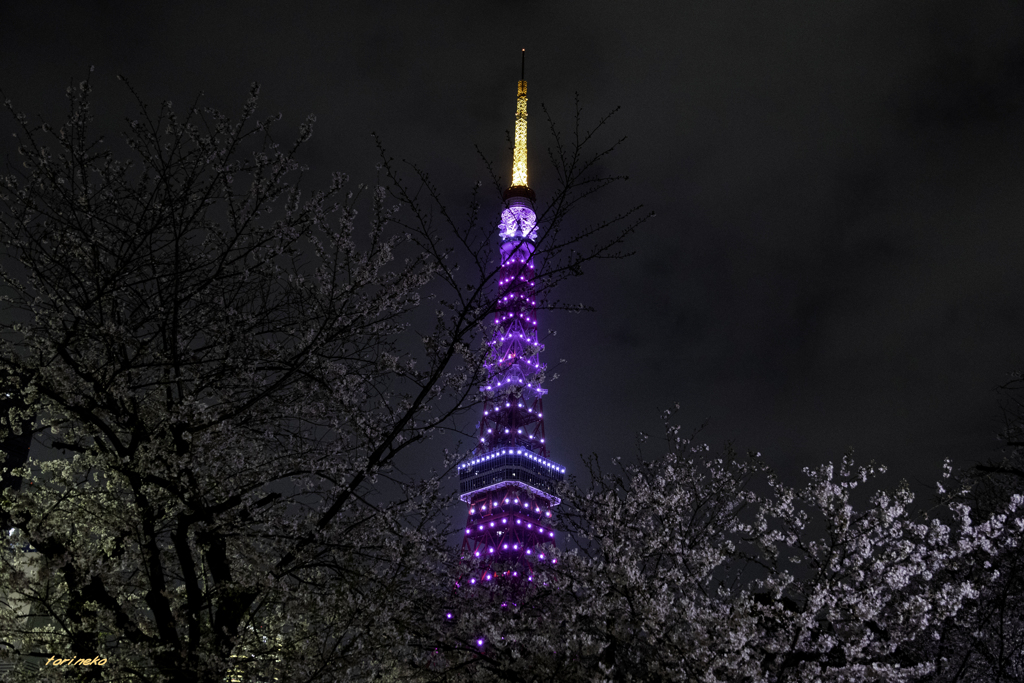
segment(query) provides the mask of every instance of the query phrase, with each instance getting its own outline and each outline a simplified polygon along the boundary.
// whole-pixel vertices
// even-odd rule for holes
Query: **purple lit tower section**
[[[554,562],[544,548],[555,540],[552,509],[561,501],[555,494],[559,483],[564,479],[565,469],[548,457],[545,439],[542,398],[547,391],[541,387],[545,366],[538,357],[544,346],[539,342],[534,298],[536,215],[533,209],[535,194],[528,186],[526,156],[526,82],[523,78],[518,87],[512,185],[504,192],[505,206],[499,223],[501,267],[493,335],[485,365],[488,378],[481,390],[485,398],[478,431],[479,441],[471,456],[459,465],[460,498],[470,506],[462,549],[463,560],[473,568],[466,578],[470,583],[493,581],[516,582],[533,580],[533,567],[540,562]]]

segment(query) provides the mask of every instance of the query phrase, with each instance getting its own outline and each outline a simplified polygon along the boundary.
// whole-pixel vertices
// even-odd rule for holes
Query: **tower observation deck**
[[[545,366],[539,359],[544,346],[539,342],[534,294],[535,268],[533,257],[537,235],[536,215],[533,206],[535,194],[527,183],[527,91],[524,50],[523,76],[518,83],[512,184],[504,193],[505,203],[499,226],[501,264],[494,327],[485,364],[487,380],[480,388],[484,398],[476,448],[458,467],[460,497],[469,507],[462,549],[463,560],[472,568],[467,581],[531,581],[536,562],[553,562],[544,548],[555,541],[552,508],[558,505],[557,486],[564,478],[566,469],[549,457],[545,441],[542,382]]]

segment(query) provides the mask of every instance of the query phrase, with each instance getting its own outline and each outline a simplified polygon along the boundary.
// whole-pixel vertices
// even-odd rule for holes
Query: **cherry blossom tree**
[[[1013,545],[997,544],[977,549],[968,570],[978,586],[979,596],[946,625],[938,639],[921,645],[928,649],[937,666],[933,681],[1024,681],[1024,544]],[[956,486],[972,508],[982,514],[998,516],[1024,492],[1024,409],[1022,374],[1017,372],[999,391],[1004,426],[999,436],[1004,447],[1001,457],[973,466],[962,473]]]
[[[425,660],[424,670],[442,680],[682,681],[911,681],[932,679],[944,671],[936,647],[962,616],[976,614],[977,598],[998,585],[984,564],[1019,548],[1024,529],[1024,497],[1010,498],[1000,511],[978,516],[957,495],[925,513],[913,507],[914,497],[905,487],[888,492],[876,484],[881,468],[856,466],[851,458],[805,470],[805,483],[795,487],[782,483],[756,456],[716,455],[671,424],[671,413],[665,415],[669,447],[663,455],[608,470],[589,458],[592,487],[565,486],[561,519],[570,536],[569,549],[558,554],[558,565],[547,566],[536,585],[510,596],[499,588],[452,593],[447,597],[452,624],[430,622],[435,658]]]
[[[908,489],[878,486],[880,468],[843,461],[807,469],[799,486],[780,481],[758,457],[711,451],[664,416],[666,445],[651,458],[649,441],[636,461],[585,459],[590,481],[566,484],[559,520],[568,540],[526,585],[463,585],[457,553],[447,544],[449,498],[442,478],[403,479],[399,458],[442,429],[459,433],[475,400],[498,267],[491,225],[480,219],[479,185],[465,219],[455,219],[426,173],[381,154],[378,187],[351,186],[341,174],[319,193],[300,189],[300,156],[313,122],[302,124],[295,144],[279,146],[276,119],[257,119],[255,88],[238,120],[195,106],[179,115],[169,102],[128,122],[123,153],[90,136],[89,83],[69,91],[70,115],[57,129],[18,116],[20,165],[0,178],[0,241],[4,248],[0,368],[4,461],[0,523],[9,533],[0,557],[0,643],[13,655],[107,660],[104,665],[44,666],[22,678],[164,681],[286,680],[421,681],[968,681],[1020,679],[1020,560],[1024,500],[1010,470],[989,494],[945,476],[941,502],[921,510]],[[619,179],[596,172],[609,149],[578,126],[565,146],[556,129],[551,155],[561,184],[540,212],[538,287],[552,309],[552,289],[591,260],[619,256],[622,241],[646,218],[635,208],[575,231],[568,220],[581,201]],[[24,465],[26,433],[35,430],[37,445]]]
[[[294,143],[279,144],[277,117],[258,118],[256,86],[237,121],[210,108],[140,107],[124,132],[124,151],[92,136],[89,82],[68,90],[70,113],[57,128],[17,116],[20,163],[0,178],[0,239],[4,252],[0,364],[9,437],[34,424],[39,443],[31,463],[7,473],[31,480],[4,490],[0,524],[11,533],[0,563],[0,583],[9,605],[0,612],[0,639],[10,654],[79,659],[105,656],[104,666],[41,667],[32,677],[129,678],[142,681],[315,680],[378,675],[383,661],[376,651],[407,638],[400,627],[415,595],[409,568],[436,556],[446,504],[433,481],[403,483],[393,465],[411,447],[441,429],[459,430],[482,377],[480,340],[495,298],[497,255],[490,248],[495,226],[479,219],[479,185],[466,219],[453,219],[426,174],[413,166],[411,185],[388,154],[383,154],[376,187],[353,186],[339,173],[324,190],[304,192],[299,158],[312,133],[312,117],[302,124]],[[621,179],[594,171],[607,152],[589,132],[552,156],[562,185],[538,217],[550,237],[538,243],[539,287],[545,294],[588,261],[619,256],[622,242],[646,217],[636,207],[574,233],[561,228],[581,198]],[[393,480],[386,496],[378,483]]]

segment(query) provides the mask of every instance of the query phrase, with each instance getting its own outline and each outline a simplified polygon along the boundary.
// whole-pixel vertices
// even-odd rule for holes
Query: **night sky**
[[[507,181],[512,163],[505,132],[512,128],[520,49],[526,47],[530,105],[530,182],[542,203],[552,182],[545,166],[541,102],[567,126],[577,90],[591,120],[621,104],[610,131],[629,138],[607,168],[631,176],[606,206],[643,204],[658,215],[634,240],[632,259],[595,265],[561,294],[596,307],[589,315],[542,314],[541,327],[558,329],[544,356],[550,364],[567,359],[544,404],[551,453],[573,470],[577,454],[629,455],[638,429],[657,434],[660,410],[680,402],[679,421],[689,429],[709,420],[701,439],[759,452],[785,476],[854,448],[858,459],[887,463],[893,476],[922,487],[936,480],[944,456],[963,466],[997,453],[998,409],[995,388],[1024,363],[1024,2],[1015,1],[567,2],[54,2],[0,3],[0,89],[24,112],[59,119],[65,87],[92,73],[99,127],[112,126],[132,112],[131,98],[115,77],[123,73],[150,103],[170,98],[182,110],[202,91],[205,104],[238,113],[252,80],[262,83],[262,113],[282,112],[291,131],[312,111],[319,119],[306,159],[317,175],[340,169],[367,183],[375,178],[371,130],[380,134],[391,152],[428,168],[454,207],[466,202],[472,183],[488,178],[473,145],[493,158]],[[10,121],[3,119],[1,153],[13,155]]]

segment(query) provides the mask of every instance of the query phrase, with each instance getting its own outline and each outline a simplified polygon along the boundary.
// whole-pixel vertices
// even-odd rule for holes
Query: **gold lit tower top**
[[[527,197],[531,200],[535,199],[535,193],[528,187],[527,172],[527,83],[525,79],[525,48],[522,52],[522,67],[521,78],[518,83],[515,130],[515,140],[513,156],[513,165],[512,184],[504,194],[506,200],[512,197]]]

